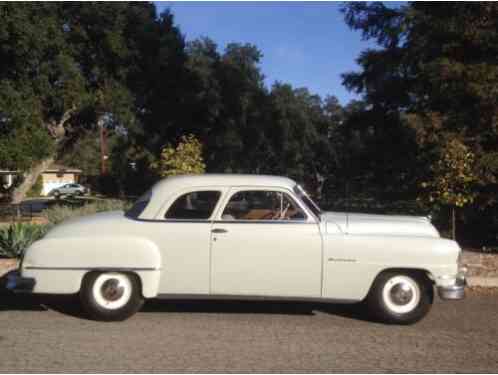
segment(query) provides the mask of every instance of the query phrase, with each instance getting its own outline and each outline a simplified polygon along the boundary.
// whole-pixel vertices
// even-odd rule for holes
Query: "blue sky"
[[[359,32],[350,30],[344,22],[340,9],[341,3],[303,2],[155,2],[159,12],[169,7],[175,16],[175,20],[188,41],[203,36],[208,36],[216,42],[221,51],[228,42],[254,43],[263,54],[261,68],[266,77],[266,83],[269,87],[276,80],[289,83],[296,87],[306,87],[312,92],[324,97],[329,94],[337,96],[343,105],[357,96],[349,92],[341,84],[341,73],[357,69],[355,59],[363,49],[374,46],[373,42],[362,40]]]

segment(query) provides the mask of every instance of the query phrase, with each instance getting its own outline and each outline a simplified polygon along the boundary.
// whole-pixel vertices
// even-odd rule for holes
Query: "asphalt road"
[[[179,302],[153,301],[146,304],[143,311],[127,321],[119,323],[103,323],[86,320],[81,317],[77,299],[68,298],[16,296],[0,294],[0,372],[282,372],[498,372],[498,294],[484,295],[470,295],[465,301],[451,302],[437,301],[426,319],[413,326],[390,326],[368,321],[364,315],[361,307],[345,307],[338,305],[248,302]]]

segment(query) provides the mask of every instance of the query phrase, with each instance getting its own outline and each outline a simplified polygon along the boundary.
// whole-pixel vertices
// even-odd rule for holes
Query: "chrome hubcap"
[[[397,305],[402,306],[408,304],[412,299],[414,294],[412,289],[410,285],[406,283],[402,282],[393,286],[390,291],[390,296],[393,303]]]
[[[384,286],[382,292],[382,297],[387,308],[391,311],[397,314],[406,314],[416,309],[419,304],[421,297],[421,291],[417,283],[413,278],[406,275],[397,275],[388,280]]]
[[[125,288],[124,287],[119,285],[119,280],[115,279],[107,279],[102,285],[101,289],[101,293],[104,299],[108,301],[115,301],[119,299],[123,296]]]

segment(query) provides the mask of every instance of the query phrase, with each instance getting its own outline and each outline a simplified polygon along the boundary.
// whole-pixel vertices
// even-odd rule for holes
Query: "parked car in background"
[[[369,310],[384,321],[401,324],[414,323],[426,315],[433,302],[435,287],[442,299],[464,299],[465,276],[457,264],[461,249],[456,242],[441,237],[428,218],[422,217],[372,215],[322,211],[297,183],[285,177],[245,175],[207,175],[169,177],[159,182],[140,198],[129,211],[105,212],[73,220],[54,226],[43,239],[32,244],[26,251],[20,267],[20,274],[11,276],[8,283],[9,289],[39,293],[64,294],[79,293],[84,308],[91,317],[103,320],[123,320],[139,310],[146,298],[181,299],[276,299],[351,303],[364,301]]]
[[[75,183],[70,183],[61,186],[52,190],[49,194],[51,196],[57,197],[65,195],[69,195],[74,196],[84,195],[89,193],[89,189],[79,184]]]

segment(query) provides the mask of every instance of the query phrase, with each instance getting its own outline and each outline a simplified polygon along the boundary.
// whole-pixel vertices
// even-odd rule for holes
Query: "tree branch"
[[[70,109],[63,113],[63,114],[58,122],[54,120],[51,121],[47,126],[47,128],[51,136],[57,140],[55,141],[59,141],[64,137],[65,133],[65,129],[64,126],[65,124],[71,117],[76,110],[76,106],[72,106]]]

